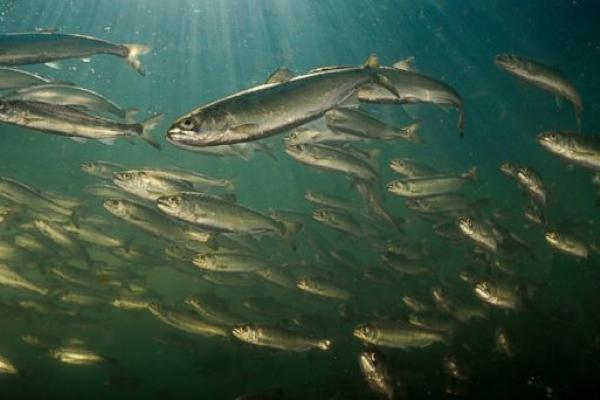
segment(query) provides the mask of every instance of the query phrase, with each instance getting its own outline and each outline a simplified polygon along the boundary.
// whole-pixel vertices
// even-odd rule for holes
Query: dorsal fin
[[[277,69],[272,73],[271,73],[265,82],[266,84],[283,83],[288,81],[294,77],[294,76],[290,71],[290,70],[285,67],[281,67]]]
[[[379,61],[377,56],[375,53],[371,53],[373,54],[370,54],[367,60],[365,61],[364,66],[367,68],[375,68],[379,67]]]

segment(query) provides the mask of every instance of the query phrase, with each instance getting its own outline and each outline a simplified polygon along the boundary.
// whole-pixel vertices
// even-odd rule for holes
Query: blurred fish
[[[185,303],[190,306],[203,317],[217,324],[230,327],[240,324],[244,319],[232,312],[226,302],[215,295],[211,294],[206,294],[202,295],[194,295],[185,299]]]
[[[511,284],[505,281],[488,279],[479,282],[474,286],[475,293],[480,299],[489,304],[502,309],[519,310],[522,306],[522,301],[519,295],[519,287]]]
[[[296,286],[302,291],[319,296],[343,301],[347,301],[352,297],[352,293],[345,289],[339,287],[326,280],[313,277],[308,277],[299,279]]]
[[[386,399],[390,400],[394,399],[394,384],[382,354],[374,350],[366,350],[359,353],[359,364],[364,377],[371,389],[376,393]]]
[[[49,199],[38,190],[15,180],[5,177],[0,177],[0,196],[13,202],[42,213],[53,213],[68,216],[72,215],[73,211],[60,205]]]
[[[197,254],[192,260],[193,264],[199,268],[217,272],[232,272],[236,273],[243,272],[252,272],[266,268],[271,264],[268,261],[256,256],[250,254],[236,253],[222,253]]]
[[[127,170],[113,173],[113,182],[116,186],[125,191],[146,200],[156,201],[159,197],[178,192],[191,190],[193,188],[192,184],[186,181],[156,175],[146,171],[140,170]]]
[[[512,342],[505,329],[499,327],[495,332],[495,350],[499,353],[509,358],[513,358],[517,353],[518,351]]]
[[[313,191],[306,191],[304,194],[304,198],[309,201],[315,204],[323,206],[328,208],[332,208],[342,210],[349,212],[356,210],[358,208],[358,204],[352,201],[339,197],[331,195],[326,193]]]
[[[0,263],[0,285],[8,286],[16,289],[29,291],[34,292],[41,295],[45,295],[48,293],[48,289],[37,285],[29,281],[13,270],[8,266],[4,264]]]
[[[496,65],[503,70],[519,79],[551,93],[556,96],[557,100],[563,98],[572,103],[574,107],[576,116],[578,129],[581,130],[581,114],[583,110],[583,104],[580,96],[573,84],[567,80],[563,73],[556,69],[529,58],[512,54],[501,54],[496,56],[494,61]]]
[[[61,362],[74,365],[94,365],[108,363],[116,363],[114,359],[100,355],[93,351],[79,346],[74,346],[70,347],[59,347],[48,351],[51,357],[56,359]]]
[[[18,375],[19,374],[19,370],[5,357],[4,356],[0,356],[0,374]]]
[[[228,332],[221,326],[201,320],[194,314],[178,310],[174,308],[161,305],[157,303],[152,303],[148,306],[148,310],[157,318],[164,323],[182,331],[203,336],[228,336]]]
[[[335,132],[328,128],[313,129],[303,126],[297,128],[288,135],[285,140],[286,146],[293,146],[303,144],[343,144],[357,142],[365,140],[365,138],[342,132]]]
[[[533,168],[527,167],[521,167],[517,168],[515,177],[518,182],[524,187],[531,198],[543,205],[546,205],[547,194],[546,190],[542,181],[539,175]]]
[[[13,33],[0,35],[0,65],[20,65],[46,63],[69,58],[84,58],[99,54],[110,54],[124,58],[128,64],[143,76],[144,72],[139,56],[150,52],[150,46],[139,44],[116,44],[90,36],[56,33],[38,33]]]

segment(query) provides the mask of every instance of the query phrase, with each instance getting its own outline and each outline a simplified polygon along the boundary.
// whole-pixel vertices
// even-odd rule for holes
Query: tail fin
[[[393,68],[394,68],[407,71],[416,71],[413,64],[414,64],[415,58],[414,56],[410,56],[393,64]]]
[[[135,123],[135,117],[140,110],[139,109],[134,107],[130,107],[122,110],[122,114],[121,117],[124,118],[125,122],[128,123]]]
[[[161,149],[160,145],[152,135],[151,131],[162,119],[164,115],[162,114],[158,114],[147,119],[141,122],[142,127],[141,138],[157,149]]]
[[[318,348],[325,351],[329,350],[331,347],[332,343],[330,340],[326,339],[322,340],[320,340],[317,345]]]
[[[399,136],[400,136],[414,143],[422,143],[422,141],[418,135],[418,132],[420,125],[418,122],[401,129],[399,132]]]
[[[138,57],[141,55],[146,54],[151,51],[151,46],[140,44],[125,44],[124,46],[128,49],[128,53],[126,57],[126,62],[141,75],[144,76],[145,72],[142,64]]]

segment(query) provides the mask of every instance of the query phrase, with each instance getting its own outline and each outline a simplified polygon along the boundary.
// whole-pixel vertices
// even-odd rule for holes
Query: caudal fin
[[[332,343],[330,340],[326,339],[324,340],[320,340],[317,345],[318,348],[325,351],[329,350],[331,347]]]
[[[128,48],[128,53],[126,57],[126,62],[141,75],[144,76],[145,72],[142,64],[138,57],[141,55],[146,54],[150,52],[152,48],[148,45],[140,44],[125,44],[124,46]]]
[[[157,149],[161,150],[161,147],[154,137],[151,132],[162,119],[164,115],[162,113],[151,117],[141,122],[142,127],[141,138]]]

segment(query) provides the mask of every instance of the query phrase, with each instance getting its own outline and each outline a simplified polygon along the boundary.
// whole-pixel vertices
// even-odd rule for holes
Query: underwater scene
[[[0,399],[265,399],[545,399],[596,398],[600,392],[600,135],[600,77],[600,6],[596,1],[448,0],[0,0]]]

